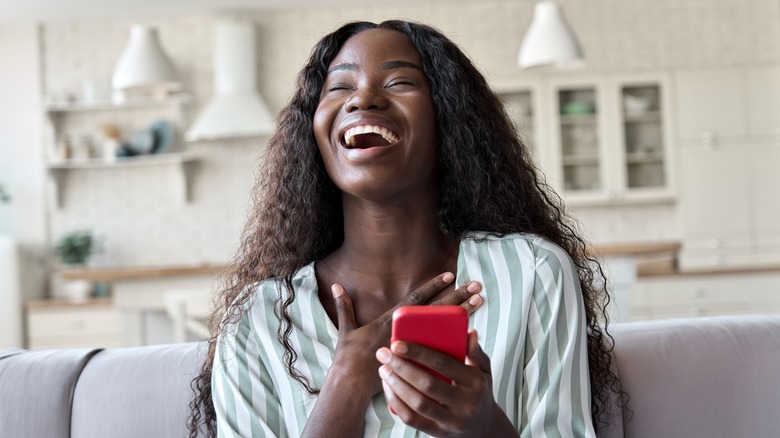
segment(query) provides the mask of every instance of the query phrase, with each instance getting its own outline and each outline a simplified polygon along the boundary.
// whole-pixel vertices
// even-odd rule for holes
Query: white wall
[[[0,230],[6,234],[3,244],[3,254],[0,258],[0,304],[0,348],[10,346],[22,346],[21,300],[26,297],[38,297],[44,294],[45,277],[42,273],[42,262],[47,244],[46,218],[44,202],[45,178],[41,132],[42,120],[40,106],[41,85],[39,49],[39,27],[32,24],[0,26],[0,57],[3,61],[3,66],[0,70],[0,180],[12,197],[11,204],[3,206],[0,214],[5,215],[6,230]],[[9,238],[13,239],[18,247],[18,263],[15,256],[17,251],[11,248]]]

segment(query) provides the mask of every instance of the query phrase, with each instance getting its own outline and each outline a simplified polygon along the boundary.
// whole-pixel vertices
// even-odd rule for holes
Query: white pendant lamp
[[[131,28],[130,39],[116,66],[112,79],[112,87],[114,91],[113,100],[118,103],[127,99],[129,95],[135,95],[139,94],[148,97],[178,90],[180,86],[173,64],[161,46],[156,29],[151,27],[140,25],[135,25]]]
[[[524,38],[518,58],[518,65],[524,69],[547,66],[564,67],[580,67],[584,65],[584,59],[582,49],[575,35],[565,19],[559,6],[551,0],[543,0],[536,4],[533,20]]]
[[[185,135],[186,140],[193,141],[268,135],[275,129],[274,116],[261,97],[257,89],[255,30],[251,22],[227,21],[218,22],[215,32],[215,50],[214,67],[215,95],[199,116]]]

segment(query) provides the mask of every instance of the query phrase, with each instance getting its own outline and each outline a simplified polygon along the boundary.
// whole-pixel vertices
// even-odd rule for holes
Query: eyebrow
[[[403,61],[388,61],[380,65],[380,70],[388,70],[400,68],[412,68],[421,71],[423,70],[418,65],[411,62]],[[334,66],[327,70],[327,74],[336,71],[355,71],[358,69],[358,65],[353,63],[342,63]]]

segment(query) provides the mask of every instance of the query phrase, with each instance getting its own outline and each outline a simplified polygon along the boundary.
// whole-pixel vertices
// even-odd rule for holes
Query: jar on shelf
[[[73,145],[70,136],[66,134],[62,136],[57,145],[56,150],[56,158],[61,161],[70,160],[73,156]]]

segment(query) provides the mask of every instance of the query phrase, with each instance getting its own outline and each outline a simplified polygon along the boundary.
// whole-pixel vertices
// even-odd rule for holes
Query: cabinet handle
[[[68,327],[73,330],[81,330],[81,329],[85,328],[86,324],[84,320],[85,319],[79,318],[78,319],[74,319],[69,322]]]
[[[703,132],[702,133],[702,140],[705,147],[705,149],[712,150],[714,150],[716,146],[716,134],[713,132],[709,131],[705,131]]]
[[[689,294],[691,298],[695,299],[699,299],[703,298],[706,294],[706,290],[704,288],[700,287],[694,287],[690,289]]]

